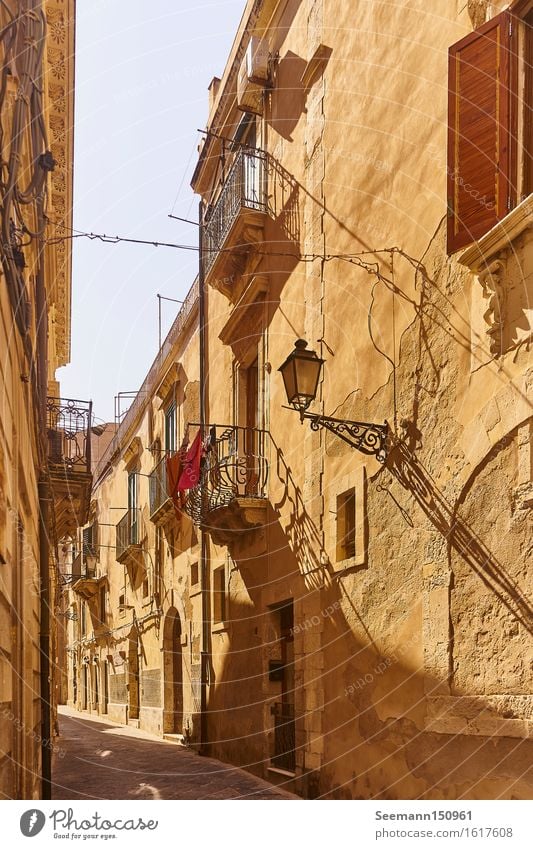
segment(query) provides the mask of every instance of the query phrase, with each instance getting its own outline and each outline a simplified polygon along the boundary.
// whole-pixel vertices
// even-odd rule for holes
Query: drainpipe
[[[40,609],[40,673],[41,695],[41,748],[42,780],[41,795],[43,799],[51,799],[51,720],[50,641],[50,576],[49,559],[50,553],[49,530],[49,506],[51,494],[47,471],[46,415],[47,385],[47,358],[48,336],[46,293],[44,275],[44,250],[42,240],[39,255],[39,265],[36,277],[36,301],[37,323],[36,333],[39,431],[41,442],[39,447],[40,461],[40,470],[38,486],[39,512]],[[39,224],[42,224],[42,206],[38,211]]]
[[[200,526],[200,532],[202,607],[201,683],[200,714],[200,754],[208,754],[208,728],[207,701],[210,667],[209,642],[209,559],[208,542],[206,532]],[[199,366],[200,388],[200,421],[202,440],[205,436],[206,428],[207,385],[206,362],[206,328],[205,324],[206,308],[206,299],[203,254],[203,204],[200,200],[199,211]],[[201,491],[202,502],[206,498],[203,487]],[[201,514],[205,513],[202,504]]]
[[[41,590],[40,599],[40,622],[41,690],[41,734],[42,786],[41,795],[42,799],[51,799],[51,708],[50,661],[50,591],[48,521],[50,490],[48,482],[43,479],[38,483],[39,505],[39,529],[40,575]]]

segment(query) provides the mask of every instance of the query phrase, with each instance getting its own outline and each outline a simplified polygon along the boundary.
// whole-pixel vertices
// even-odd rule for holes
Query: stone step
[[[140,728],[140,720],[138,719],[129,719],[128,721],[128,725],[135,728]]]
[[[183,734],[175,733],[165,733],[162,738],[166,741],[174,743],[181,746],[186,746],[185,738]]]

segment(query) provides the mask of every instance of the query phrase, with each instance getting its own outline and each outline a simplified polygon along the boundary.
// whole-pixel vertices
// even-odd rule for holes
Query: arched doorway
[[[166,616],[163,637],[164,674],[164,731],[168,733],[182,733],[183,719],[183,664],[181,640],[182,633],[181,620],[177,610],[173,607]]]

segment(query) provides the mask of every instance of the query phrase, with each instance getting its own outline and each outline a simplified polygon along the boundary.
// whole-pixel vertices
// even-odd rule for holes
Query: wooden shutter
[[[448,253],[453,252],[479,238],[491,229],[516,203],[516,134],[514,123],[516,118],[517,58],[516,52],[517,32],[516,19],[508,12],[503,12],[451,47],[449,51],[448,173]]]
[[[82,530],[82,548],[84,560],[88,555],[94,555],[94,550],[93,546],[94,542],[93,537],[93,527],[92,525]]]

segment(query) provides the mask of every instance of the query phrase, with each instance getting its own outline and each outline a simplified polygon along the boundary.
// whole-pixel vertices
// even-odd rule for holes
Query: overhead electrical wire
[[[43,240],[48,244],[56,244],[60,242],[83,238],[99,241],[110,244],[130,243],[154,247],[164,247],[181,250],[199,252],[199,246],[179,243],[173,243],[156,240],[140,239],[107,234],[82,231],[69,228],[60,223],[54,222],[49,219],[49,223],[71,232],[67,235],[50,237]],[[337,259],[346,261],[355,260],[361,257],[379,254],[389,254],[393,251],[401,252],[396,246],[372,250],[343,254],[301,254],[297,252],[281,251],[253,251],[256,256],[288,257],[306,262],[312,262],[317,260],[330,261]],[[221,248],[217,247],[209,249],[204,246],[202,253],[235,253],[235,247],[227,248]],[[372,270],[369,264],[368,271]]]

